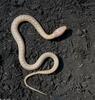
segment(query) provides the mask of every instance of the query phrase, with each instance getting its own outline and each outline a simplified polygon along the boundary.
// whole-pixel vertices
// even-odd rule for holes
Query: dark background
[[[95,100],[95,0],[0,0],[0,100],[2,99],[17,100]],[[29,72],[23,69],[19,63],[18,56],[18,50],[17,45],[12,35],[10,30],[11,24],[14,18],[21,14],[28,14],[35,17],[40,23],[43,27],[47,33],[51,33],[57,28],[63,25],[67,25],[68,26],[68,30],[66,31],[64,35],[57,39],[50,41],[48,41],[42,38],[31,24],[27,23],[22,24],[19,28],[20,31],[24,39],[26,46],[26,58],[27,62],[31,64],[35,62],[41,54],[50,51],[58,55],[60,61],[60,65],[58,70],[54,73],[51,75],[37,75],[31,78],[29,78],[28,83],[32,86],[48,94],[48,96],[44,96],[36,92],[32,91],[25,87],[23,80],[24,78]],[[49,60],[45,62],[40,69],[41,70],[50,68],[49,66],[53,64],[51,59],[49,59]]]

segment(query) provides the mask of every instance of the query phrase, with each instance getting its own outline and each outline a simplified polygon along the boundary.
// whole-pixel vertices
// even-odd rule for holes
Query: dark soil
[[[0,100],[95,100],[95,0],[0,0]],[[35,62],[39,57],[42,54],[50,51],[58,55],[60,61],[60,65],[58,70],[54,73],[51,75],[37,75],[29,79],[28,81],[30,85],[48,94],[47,96],[44,96],[36,92],[32,91],[25,87],[23,80],[24,78],[29,72],[23,69],[19,63],[18,56],[18,50],[17,45],[12,35],[10,30],[11,24],[14,18],[21,14],[28,14],[35,17],[40,23],[42,25],[46,32],[51,33],[57,28],[63,25],[67,25],[68,26],[68,30],[66,31],[64,35],[57,39],[50,41],[48,41],[44,39],[40,36],[32,25],[28,23],[23,23],[19,28],[22,35],[26,44],[26,59],[28,63],[35,63]],[[51,59],[48,59],[42,66],[39,70],[47,69],[51,67],[48,67],[53,64]]]

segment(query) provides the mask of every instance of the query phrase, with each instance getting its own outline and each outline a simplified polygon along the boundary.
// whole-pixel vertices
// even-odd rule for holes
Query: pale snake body
[[[39,68],[46,58],[52,58],[54,60],[54,64],[52,68],[48,70],[44,70],[31,73],[26,76],[25,75],[24,81],[25,85],[32,90],[33,90],[42,94],[46,94],[42,92],[34,88],[33,88],[26,83],[28,82],[26,82],[29,77],[37,74],[50,74],[54,72],[58,68],[59,62],[59,61],[56,55],[51,52],[49,52],[42,54],[34,64],[28,64],[25,59],[25,47],[24,42],[18,30],[18,28],[19,24],[26,21],[32,24],[34,27],[43,38],[49,40],[56,38],[60,36],[64,33],[67,28],[66,26],[59,27],[59,28],[55,30],[52,34],[48,35],[43,29],[36,19],[33,17],[29,15],[21,15],[17,17],[16,17],[12,23],[11,26],[11,32],[14,38],[17,43],[19,51],[19,61],[22,67],[27,70],[34,70],[38,68]]]

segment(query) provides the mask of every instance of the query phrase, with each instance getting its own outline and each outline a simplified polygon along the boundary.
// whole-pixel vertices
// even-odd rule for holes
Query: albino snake
[[[16,17],[12,23],[11,26],[11,32],[14,38],[17,43],[19,51],[19,61],[22,67],[27,70],[34,70],[38,68],[39,68],[46,58],[52,58],[54,60],[54,64],[52,68],[48,70],[39,71],[31,73],[26,76],[25,75],[24,81],[25,85],[30,89],[40,93],[43,94],[45,94],[46,96],[46,94],[36,89],[29,86],[26,81],[27,81],[27,79],[31,76],[38,74],[50,74],[54,72],[58,67],[59,63],[59,61],[56,55],[50,52],[49,52],[42,54],[36,62],[37,63],[32,64],[28,64],[25,59],[25,47],[24,42],[18,30],[18,28],[19,24],[26,21],[32,24],[39,34],[45,39],[50,40],[60,36],[64,33],[67,28],[66,26],[63,26],[55,30],[52,34],[48,35],[43,29],[36,19],[33,17],[29,15],[21,15],[17,17]]]

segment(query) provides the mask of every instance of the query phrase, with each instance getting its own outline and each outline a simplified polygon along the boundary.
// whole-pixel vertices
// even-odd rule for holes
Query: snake
[[[60,36],[64,33],[67,28],[66,26],[62,26],[56,29],[53,33],[49,34],[47,34],[39,23],[33,16],[27,15],[22,14],[22,15],[17,16],[13,21],[11,25],[11,32],[15,41],[16,41],[18,48],[18,58],[21,65],[25,70],[31,71],[39,68],[42,64],[47,58],[52,58],[54,62],[53,68],[52,66],[51,69],[45,70],[39,70],[35,72],[33,72],[29,74],[26,76],[25,76],[24,80],[25,86],[32,90],[45,95],[47,94],[43,92],[34,88],[29,85],[28,86],[27,79],[30,77],[34,75],[41,74],[50,74],[56,71],[59,65],[59,60],[58,58],[54,53],[50,52],[43,53],[34,64],[29,64],[26,62],[25,55],[25,46],[24,41],[18,29],[19,25],[24,22],[27,22],[33,25],[33,26],[42,37],[47,40],[51,40],[56,38]]]

